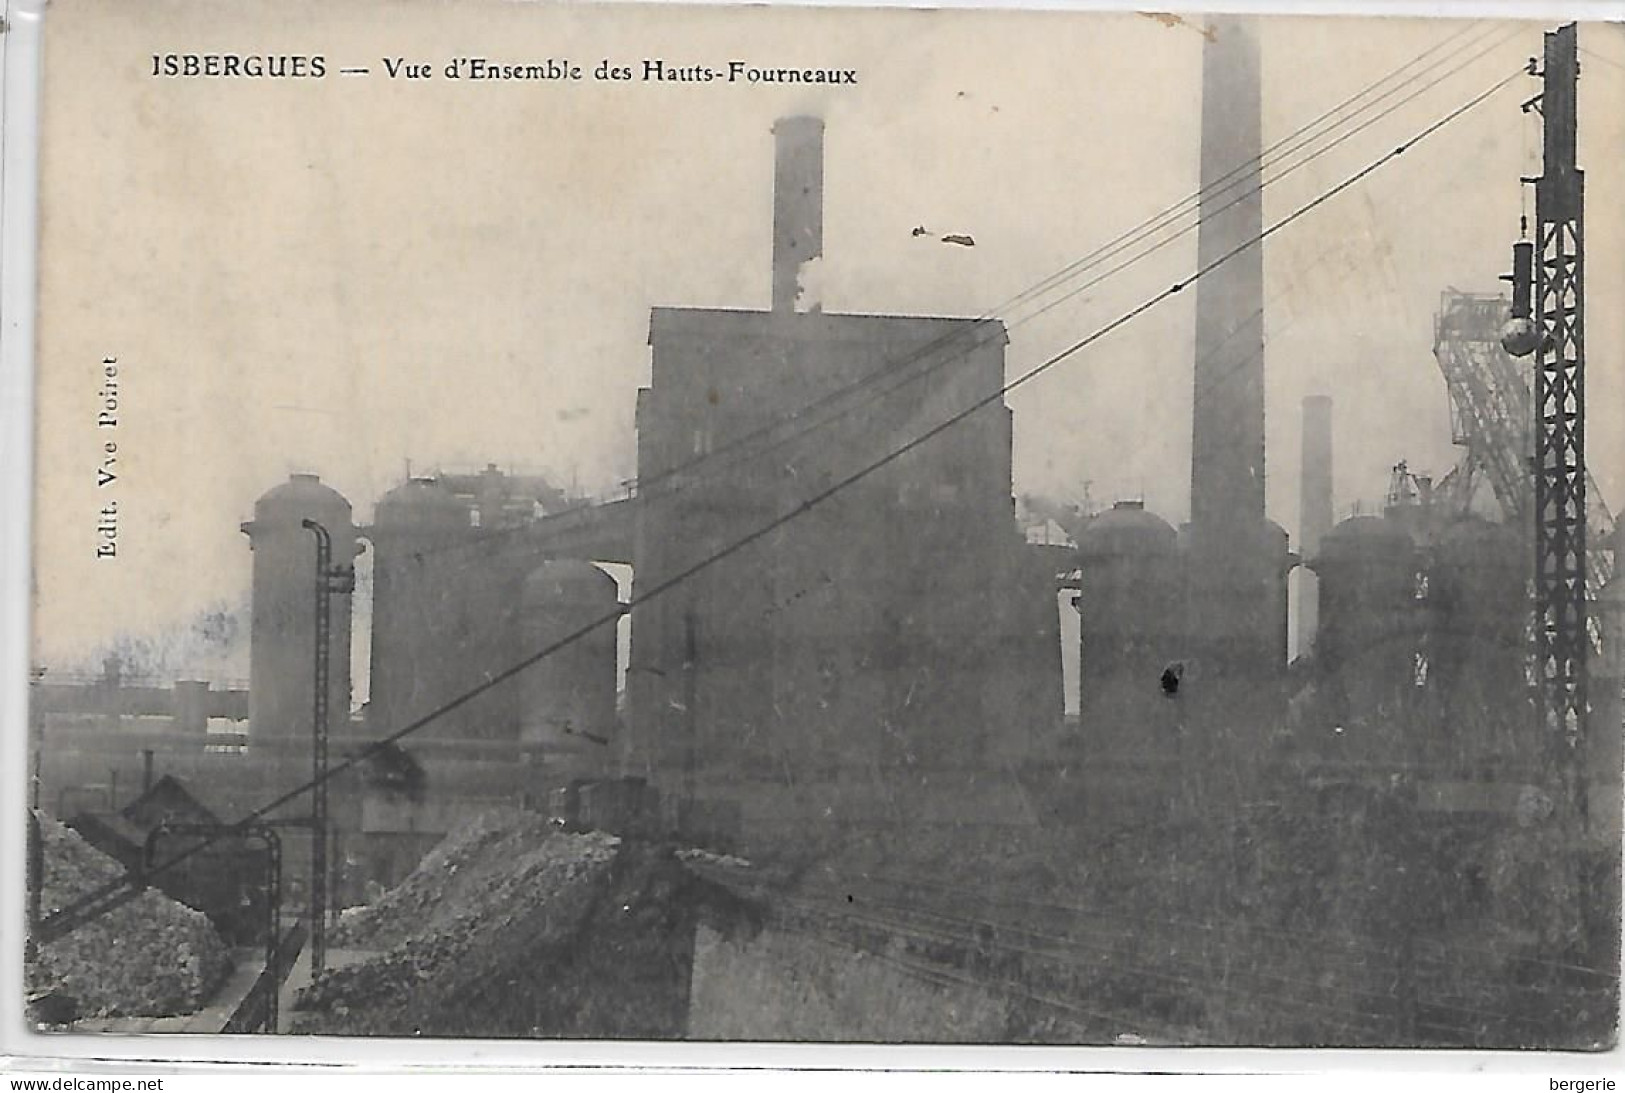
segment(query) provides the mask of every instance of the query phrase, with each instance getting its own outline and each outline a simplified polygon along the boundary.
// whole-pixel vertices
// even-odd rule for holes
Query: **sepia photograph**
[[[1625,469],[1625,27],[1586,19],[410,0],[54,0],[43,20],[27,701],[26,770],[7,772],[27,803],[21,984],[34,1051],[131,1035],[546,1041],[1614,1052],[1619,1028],[1625,585],[1616,575]]]

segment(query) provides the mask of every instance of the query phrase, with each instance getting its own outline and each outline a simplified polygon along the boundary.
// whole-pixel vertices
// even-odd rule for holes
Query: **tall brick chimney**
[[[1191,510],[1193,524],[1232,540],[1231,548],[1250,549],[1252,531],[1265,517],[1265,462],[1262,221],[1260,57],[1252,19],[1229,17],[1211,18],[1203,54],[1201,107],[1199,269],[1227,258],[1196,284],[1195,375]]]
[[[802,276],[807,263],[822,257],[823,197],[823,120],[814,117],[798,116],[780,119],[773,127],[776,144],[776,166],[774,196],[774,219],[772,307],[775,312],[798,311],[797,302],[803,291]],[[815,302],[810,309],[818,310]]]

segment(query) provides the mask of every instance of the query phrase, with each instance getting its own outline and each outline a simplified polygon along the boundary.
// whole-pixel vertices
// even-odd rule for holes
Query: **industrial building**
[[[634,768],[696,807],[719,811],[747,830],[817,817],[836,823],[918,821],[969,790],[978,773],[1005,766],[1060,721],[1062,702],[1054,572],[1016,528],[1011,483],[1011,415],[1003,400],[1005,332],[999,322],[883,315],[835,315],[800,300],[799,270],[822,256],[823,124],[816,118],[788,118],[777,124],[772,308],[767,312],[656,308],[651,318],[652,380],[637,402],[639,483],[634,593],[661,587],[741,542],[724,562],[695,572],[670,592],[633,608],[629,676]],[[867,474],[867,469],[944,421],[965,413],[965,420]],[[751,536],[807,503],[792,523]],[[809,431],[796,412],[808,405],[820,427]]]

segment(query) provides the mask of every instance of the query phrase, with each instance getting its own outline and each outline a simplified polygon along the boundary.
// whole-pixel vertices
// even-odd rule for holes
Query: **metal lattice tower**
[[[1541,110],[1543,121],[1543,174],[1536,180],[1535,317],[1540,339],[1536,354],[1534,398],[1534,459],[1535,575],[1538,663],[1544,726],[1571,759],[1560,766],[1568,770],[1584,735],[1587,707],[1586,500],[1584,375],[1583,174],[1575,164],[1578,59],[1576,26],[1570,24],[1546,35]],[[1576,801],[1583,823],[1584,805],[1577,795]]]

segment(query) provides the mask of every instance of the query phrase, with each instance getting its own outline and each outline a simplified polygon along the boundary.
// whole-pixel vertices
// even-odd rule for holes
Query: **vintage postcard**
[[[1625,493],[1625,30],[1600,22],[397,0],[55,0],[44,19],[29,741],[26,996],[30,1025],[62,1038],[124,1032],[456,1038],[1612,1050],[1618,1033],[1624,586],[1614,577]]]

